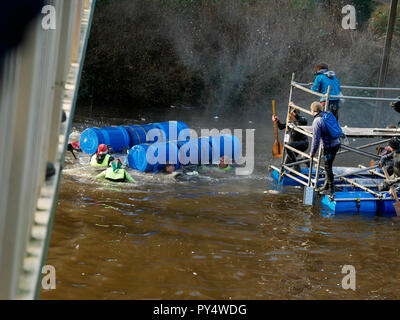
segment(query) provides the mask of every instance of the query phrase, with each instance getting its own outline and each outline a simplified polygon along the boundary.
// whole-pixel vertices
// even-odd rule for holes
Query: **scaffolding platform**
[[[342,127],[342,130],[345,135],[350,138],[389,138],[395,136],[400,137],[400,129],[375,128],[366,128],[346,127]],[[312,136],[312,126],[298,126],[299,129],[304,131],[307,135]]]
[[[311,158],[309,154],[296,149],[290,145],[289,129],[296,131],[312,138],[312,126],[297,126],[289,120],[289,114],[291,110],[296,109],[312,116],[310,109],[296,105],[292,100],[293,96],[293,89],[299,89],[310,94],[325,98],[327,102],[325,106],[329,105],[329,99],[336,98],[379,101],[399,101],[399,98],[391,98],[347,96],[331,96],[329,87],[326,94],[317,93],[307,88],[307,84],[302,84],[295,82],[293,73],[292,78],[288,108],[286,119],[286,126],[283,147],[283,154],[280,167],[269,165],[271,178],[280,186],[299,186],[304,187],[304,205],[314,205],[314,199],[317,194],[316,189],[326,180],[324,168],[321,164],[323,149],[322,142],[315,157]],[[398,195],[392,191],[380,191],[379,187],[387,178],[378,165],[367,167],[360,165],[356,167],[333,167],[335,191],[334,195],[323,195],[320,199],[320,203],[323,210],[331,214],[353,214],[357,213],[374,214],[381,214],[391,216],[396,215],[394,204]],[[372,128],[350,127],[345,126],[341,128],[346,138],[362,138],[375,139],[371,142],[360,146],[352,146],[348,140],[342,141],[341,148],[337,155],[339,157],[344,154],[351,152],[361,155],[377,163],[382,156],[363,150],[375,146],[381,146],[387,143],[394,136],[400,136],[400,128]],[[400,88],[384,88],[341,86],[347,88],[357,90],[396,91],[400,92]],[[286,159],[288,150],[297,154],[302,158],[293,163],[286,163]],[[302,168],[298,172],[300,164],[306,164],[308,168]]]

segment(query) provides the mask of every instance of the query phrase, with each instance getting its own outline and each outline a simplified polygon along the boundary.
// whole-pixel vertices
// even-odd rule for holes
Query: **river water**
[[[400,259],[399,255],[400,223],[399,218],[371,217],[360,215],[325,215],[318,206],[311,208],[302,204],[302,189],[285,187],[278,193],[267,173],[267,164],[279,163],[271,157],[273,137],[270,119],[222,120],[211,115],[196,117],[194,110],[175,111],[161,116],[139,114],[130,117],[144,123],[165,120],[183,120],[193,129],[208,128],[255,128],[255,170],[250,176],[237,176],[231,172],[223,173],[211,170],[201,174],[196,180],[176,181],[165,176],[131,172],[137,184],[115,184],[94,179],[95,171],[88,166],[89,156],[81,153],[77,161],[67,154],[47,262],[56,268],[56,290],[41,292],[40,299],[397,299],[400,295]],[[135,122],[127,119],[101,117],[88,119],[77,114],[72,135],[77,136],[85,128],[92,125],[108,125]],[[343,265],[353,265],[356,271],[356,291],[342,289]]]

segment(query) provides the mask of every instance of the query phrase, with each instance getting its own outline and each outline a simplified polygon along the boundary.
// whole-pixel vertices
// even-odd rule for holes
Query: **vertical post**
[[[391,5],[390,9],[388,22],[385,43],[383,57],[381,66],[380,71],[378,85],[379,88],[383,88],[385,85],[388,70],[390,54],[393,35],[396,19],[398,0],[391,0]],[[377,124],[378,116],[382,111],[382,101],[377,101],[377,107],[374,114],[374,119],[373,121],[375,126]],[[379,90],[377,97],[383,97],[383,91]]]
[[[295,73],[292,73],[292,77],[290,87],[290,91],[288,105],[288,110],[286,118],[286,125],[284,138],[283,145],[283,151],[281,163],[279,179],[279,182],[281,182],[283,174],[283,168],[284,162],[286,155],[286,147],[288,132],[287,134],[288,128],[289,117],[290,107],[290,103],[292,100],[293,88],[293,84],[295,76]]]
[[[76,19],[75,23],[75,27],[73,39],[72,56],[72,60],[73,64],[78,62],[78,58],[80,42],[80,36],[81,18],[83,9],[82,6],[82,0],[76,0],[78,3],[76,8],[77,12],[75,19]]]
[[[323,147],[321,143],[320,144],[318,154],[318,158],[316,167],[315,182],[314,187],[316,188],[318,185],[319,175],[319,171]],[[326,96],[326,100],[324,108],[324,112],[326,112],[329,104],[329,100],[331,87],[329,85],[327,91]],[[312,171],[312,166],[311,169]],[[327,178],[326,176],[325,179]]]

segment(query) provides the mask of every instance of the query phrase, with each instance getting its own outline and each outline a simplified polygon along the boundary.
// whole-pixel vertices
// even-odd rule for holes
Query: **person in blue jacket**
[[[330,94],[332,96],[339,96],[341,93],[340,81],[336,76],[334,71],[329,71],[329,68],[327,64],[323,62],[317,64],[314,83],[310,90],[321,93],[326,94],[329,86],[331,87]],[[328,108],[327,106],[327,111],[331,111],[334,115],[338,121],[338,115],[339,105],[340,101],[339,98],[330,98]],[[321,96],[320,101],[321,105],[325,108],[326,98],[322,97]]]
[[[340,138],[332,138],[329,133],[329,131],[322,117],[322,105],[318,102],[313,102],[310,107],[312,114],[313,112],[314,119],[312,125],[312,129],[313,135],[310,153],[310,157],[314,157],[318,151],[321,142],[322,140],[324,152],[324,163],[326,175],[326,179],[324,185],[318,190],[322,193],[332,195],[335,193],[334,184],[333,166],[333,162],[341,144]]]

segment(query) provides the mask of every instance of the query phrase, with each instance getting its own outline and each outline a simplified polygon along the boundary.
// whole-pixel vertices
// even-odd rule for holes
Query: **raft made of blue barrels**
[[[334,198],[331,200],[329,196],[326,195],[321,198],[321,206],[326,213],[335,214],[361,214],[374,215],[378,214],[386,216],[396,216],[396,212],[394,208],[393,203],[395,202],[388,192],[382,192],[383,197],[380,199],[372,194],[367,192],[359,191],[348,192],[335,192]]]
[[[80,137],[80,146],[83,152],[90,154],[94,154],[100,144],[104,144],[108,146],[113,153],[119,153],[136,145],[147,143],[151,143],[174,140],[178,140],[179,136],[183,140],[190,140],[190,133],[189,128],[185,122],[177,121],[169,121],[165,122],[139,125],[117,126],[97,128],[88,128],[83,131]],[[147,140],[148,134],[151,138],[148,142]]]
[[[223,135],[219,136],[203,137],[187,141],[179,141],[159,142],[152,144],[144,144],[133,146],[130,150],[128,156],[128,163],[130,168],[138,170],[142,172],[151,172],[156,173],[162,171],[167,163],[174,164],[177,170],[180,166],[207,164],[216,163],[221,157],[225,156],[235,161],[240,158],[242,151],[242,146],[240,141],[236,136],[228,135]]]
[[[301,183],[285,175],[284,175],[279,183],[279,171],[273,169],[270,174],[270,175],[273,180],[280,185],[287,186],[303,186]],[[333,167],[333,171],[335,175],[341,175],[347,172],[355,171],[360,168],[350,167]],[[370,178],[374,176],[374,175],[366,171],[357,174],[357,176],[352,175],[346,176],[351,179],[361,176],[361,177]],[[301,174],[308,176],[309,174],[309,168],[301,168]],[[303,177],[295,175],[294,173],[290,173],[300,180],[306,182],[306,181]],[[320,170],[319,180],[320,179],[324,178],[324,171]],[[315,177],[315,169],[313,169],[312,176],[313,180]],[[381,169],[377,170],[377,172],[381,172]]]

